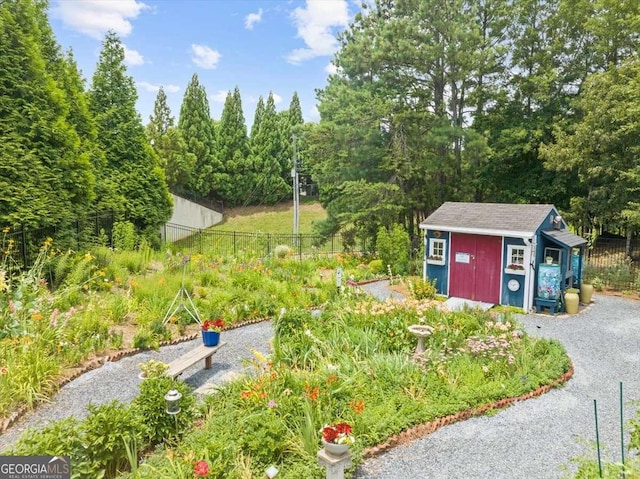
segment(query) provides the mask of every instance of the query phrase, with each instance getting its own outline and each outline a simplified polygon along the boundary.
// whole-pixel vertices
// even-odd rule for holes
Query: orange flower
[[[40,313],[35,313],[32,315],[32,319],[35,321],[38,321],[43,319],[43,315]]]
[[[353,411],[357,414],[359,414],[363,412],[365,405],[363,401],[359,400],[353,400],[349,402],[349,405]]]
[[[251,397],[252,391],[247,390],[243,390],[241,393],[241,398],[243,399],[247,399]]]
[[[8,369],[5,367],[1,367],[0,370],[0,375],[4,375],[8,374]]]
[[[337,375],[333,374],[330,374],[327,379],[326,382],[327,386],[329,386],[337,381],[338,381],[338,379]]]
[[[312,387],[309,385],[305,385],[306,396],[311,400],[313,401],[317,400],[317,399],[319,395],[319,387]]]

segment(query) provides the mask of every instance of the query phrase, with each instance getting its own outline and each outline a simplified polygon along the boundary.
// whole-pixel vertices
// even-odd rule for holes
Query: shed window
[[[446,255],[446,240],[442,239],[436,239],[432,238],[429,242],[429,251],[428,260],[440,262],[444,263]]]
[[[508,265],[516,265],[524,267],[525,263],[525,248],[521,246],[515,246],[509,245],[507,252]]]

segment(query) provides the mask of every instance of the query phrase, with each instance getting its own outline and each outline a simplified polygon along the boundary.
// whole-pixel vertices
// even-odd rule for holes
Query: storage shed
[[[564,290],[570,287],[579,287],[584,256],[585,239],[568,231],[566,224],[553,205],[445,202],[419,225],[424,231],[424,241],[425,249],[423,275],[425,279],[436,280],[437,291],[443,295],[488,303],[508,305],[522,308],[526,311],[549,307],[552,313],[561,309]]]

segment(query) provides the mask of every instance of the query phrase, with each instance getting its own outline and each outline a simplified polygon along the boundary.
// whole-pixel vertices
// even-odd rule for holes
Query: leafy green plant
[[[189,386],[184,383],[169,377],[157,377],[144,380],[140,385],[140,394],[132,401],[132,406],[141,420],[146,426],[146,441],[155,444],[181,436],[186,431],[191,427],[196,414],[195,399]],[[164,396],[171,390],[176,390],[182,394],[180,405],[181,409],[180,413],[172,416],[167,414]]]
[[[410,246],[409,235],[400,224],[395,224],[388,230],[385,228],[380,228],[377,234],[376,241],[376,247],[383,263],[391,266],[393,271],[397,274],[404,274],[408,271],[409,263],[409,254]]]
[[[118,221],[114,223],[112,232],[113,240],[113,245],[117,250],[126,251],[133,251],[136,244],[136,233],[134,224],[128,221]]]
[[[163,377],[169,368],[169,365],[161,361],[151,359],[146,362],[139,365],[143,377],[147,379]]]
[[[103,479],[105,471],[88,456],[81,421],[72,416],[62,420],[53,422],[40,429],[31,428],[24,432],[13,447],[8,452],[12,455],[28,456],[35,455],[69,456],[72,467],[72,478],[77,479]]]
[[[81,426],[83,441],[87,448],[87,454],[93,466],[103,470],[107,478],[115,477],[118,471],[128,469],[130,462],[131,445],[142,443],[147,426],[133,408],[117,401],[113,401],[107,404],[99,405],[90,404],[88,407],[89,413]]]

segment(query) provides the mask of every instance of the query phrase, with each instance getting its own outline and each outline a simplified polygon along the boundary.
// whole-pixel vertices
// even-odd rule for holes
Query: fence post
[[[26,233],[25,229],[24,224],[21,225],[22,241],[22,250],[23,262],[25,270],[26,270],[28,266],[27,257]]]

